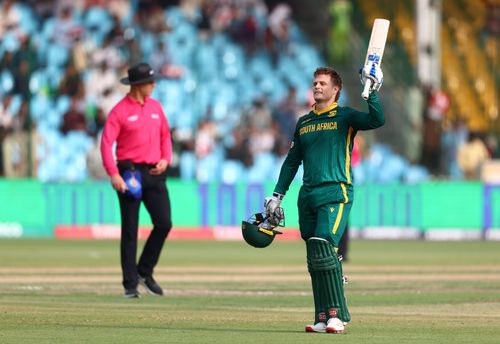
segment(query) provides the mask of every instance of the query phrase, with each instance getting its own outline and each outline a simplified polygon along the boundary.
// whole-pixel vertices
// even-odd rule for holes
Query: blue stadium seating
[[[11,72],[7,70],[3,70],[0,74],[0,94],[6,94],[10,92],[13,89],[14,85],[14,79]]]
[[[157,34],[146,31],[131,20],[138,7],[138,0],[132,0],[131,5],[132,11],[122,21],[123,28],[132,26],[142,54],[145,60],[154,53],[160,40],[167,45],[173,64],[183,67],[184,73],[180,78],[159,80],[153,95],[164,105],[166,115],[172,128],[195,130],[201,120],[208,117],[217,122],[220,137],[230,137],[233,128],[241,122],[242,109],[247,107],[258,97],[266,96],[271,105],[276,105],[287,93],[290,85],[297,89],[300,102],[305,102],[311,76],[316,66],[325,65],[319,50],[314,47],[293,21],[290,28],[290,41],[282,53],[274,56],[262,46],[249,55],[239,41],[234,43],[225,32],[215,32],[206,38],[200,36],[195,24],[199,11],[191,18],[187,18],[179,7],[173,6],[165,10],[165,21],[173,31]],[[29,6],[21,5],[23,29],[29,33],[37,49],[38,66],[31,77],[29,85],[32,96],[29,104],[32,117],[43,140],[36,148],[41,159],[38,169],[38,177],[45,181],[81,181],[88,177],[85,159],[87,152],[96,143],[86,133],[72,132],[65,136],[58,132],[62,117],[69,108],[71,101],[67,95],[54,96],[71,56],[70,48],[53,42],[53,33],[57,30],[55,16],[40,21]],[[197,178],[201,182],[222,181],[228,183],[239,181],[260,182],[268,180],[276,180],[284,157],[267,152],[256,154],[253,167],[245,168],[241,162],[225,159],[222,143],[217,142],[215,150],[203,159],[197,159],[192,151],[185,151],[179,154],[180,176],[183,180]],[[359,182],[387,182],[396,181],[416,182],[430,178],[427,171],[419,166],[413,166],[383,145],[375,145],[370,156],[354,169],[354,177]],[[99,7],[91,7],[82,13],[74,12],[74,20],[85,27],[85,38],[90,38],[99,48],[114,24],[109,12]],[[19,50],[20,43],[14,35],[5,34],[0,43],[0,57],[7,51]],[[14,81],[12,75],[5,70],[0,73],[0,95],[12,91]],[[256,18],[261,35],[267,18],[261,15]],[[348,102],[348,96],[344,91],[340,100],[341,105]],[[302,179],[302,166],[295,178]]]
[[[113,26],[113,22],[111,17],[109,13],[104,9],[97,6],[93,6],[84,13],[82,23],[86,29],[88,33],[92,39],[98,46],[102,45],[103,41],[105,37],[111,30]]]

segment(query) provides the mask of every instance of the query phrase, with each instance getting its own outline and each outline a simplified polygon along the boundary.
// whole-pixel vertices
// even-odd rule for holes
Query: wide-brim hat
[[[135,85],[153,82],[159,78],[149,64],[145,63],[140,63],[128,69],[128,77],[120,79],[120,83],[127,85]]]

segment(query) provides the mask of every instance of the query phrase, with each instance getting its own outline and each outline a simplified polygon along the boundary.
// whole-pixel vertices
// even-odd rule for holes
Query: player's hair
[[[341,91],[343,86],[342,79],[338,72],[334,69],[331,67],[320,67],[316,69],[314,73],[314,77],[316,77],[321,74],[328,75],[330,76],[333,82],[333,84],[339,88],[338,92],[336,96],[335,101],[337,101],[340,96]]]

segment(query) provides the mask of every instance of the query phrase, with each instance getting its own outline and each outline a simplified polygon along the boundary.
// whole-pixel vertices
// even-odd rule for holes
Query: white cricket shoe
[[[343,333],[344,331],[344,324],[340,319],[336,318],[330,318],[328,321],[326,328],[326,332],[329,333]]]
[[[313,325],[308,325],[305,327],[305,331],[307,332],[314,333],[325,333],[327,328],[327,324],[323,322],[319,322]]]

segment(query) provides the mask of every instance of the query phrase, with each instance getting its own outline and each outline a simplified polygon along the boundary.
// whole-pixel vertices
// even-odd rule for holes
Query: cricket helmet
[[[242,232],[244,240],[250,245],[257,248],[263,248],[269,246],[273,242],[274,238],[277,234],[281,234],[283,233],[274,229],[275,227],[284,225],[283,221],[281,221],[277,224],[268,216],[264,213],[258,213],[253,215],[246,221],[242,221]]]

